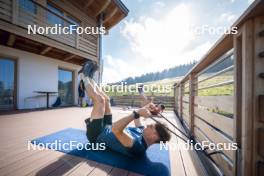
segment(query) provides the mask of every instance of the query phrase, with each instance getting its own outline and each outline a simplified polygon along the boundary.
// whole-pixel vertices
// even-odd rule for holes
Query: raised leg
[[[96,90],[100,95],[104,97],[105,101],[105,111],[104,115],[111,115],[112,113],[111,107],[110,100],[109,96],[104,93],[106,92],[102,92],[104,91],[98,86],[94,80],[90,79],[91,84],[93,84],[93,85],[96,89]]]
[[[104,117],[105,111],[105,98],[101,95],[90,81],[91,80],[87,77],[86,77],[84,78],[83,78],[85,86],[85,90],[87,94],[92,100],[94,104],[91,114],[91,119],[102,119]]]

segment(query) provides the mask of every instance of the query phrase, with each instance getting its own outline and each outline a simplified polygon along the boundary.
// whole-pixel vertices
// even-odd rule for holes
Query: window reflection
[[[14,79],[15,65],[14,61],[8,59],[2,58],[0,58],[0,109],[9,109],[14,108]]]
[[[73,73],[70,71],[65,70],[61,69],[59,69],[59,80],[58,85],[59,95],[61,99],[62,103],[62,106],[72,105],[73,103]]]
[[[47,12],[47,20],[49,24],[61,24],[63,27],[63,22],[62,18],[59,18],[63,16],[63,12],[61,11],[60,10],[49,3],[48,2],[47,7],[51,12]]]

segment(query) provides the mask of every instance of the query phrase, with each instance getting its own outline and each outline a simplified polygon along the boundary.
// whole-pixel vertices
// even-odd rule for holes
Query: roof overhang
[[[123,4],[121,0],[86,0],[78,1],[78,4],[76,3],[77,1],[71,1],[76,5],[84,12],[91,17],[99,21],[100,16],[103,15],[103,26],[106,27],[106,30],[109,30],[127,16],[129,11],[125,5]]]

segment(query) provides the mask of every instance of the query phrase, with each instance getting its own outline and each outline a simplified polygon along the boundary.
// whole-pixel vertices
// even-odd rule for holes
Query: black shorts
[[[85,120],[87,131],[86,130],[86,135],[90,143],[95,143],[97,138],[101,133],[107,125],[112,125],[112,115],[104,115],[104,117],[100,119],[93,119],[91,123],[89,118]]]

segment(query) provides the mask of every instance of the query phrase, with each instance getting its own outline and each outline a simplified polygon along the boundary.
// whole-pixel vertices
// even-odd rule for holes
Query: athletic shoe
[[[78,73],[81,74],[79,73],[83,73],[85,77],[93,78],[94,74],[98,68],[97,64],[95,62],[91,61],[86,61],[88,62],[85,62],[82,68]]]

